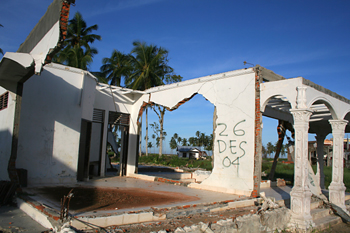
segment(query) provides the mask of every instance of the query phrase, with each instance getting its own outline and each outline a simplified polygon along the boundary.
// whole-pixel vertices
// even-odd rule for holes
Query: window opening
[[[8,98],[9,92],[8,92],[4,93],[4,94],[0,96],[0,110],[2,110],[8,107]]]

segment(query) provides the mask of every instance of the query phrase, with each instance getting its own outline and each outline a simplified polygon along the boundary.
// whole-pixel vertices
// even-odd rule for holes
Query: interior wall
[[[40,76],[35,75],[28,80],[24,85],[20,126],[18,149],[17,168],[22,168],[28,170],[28,184],[41,183],[63,183],[76,181],[81,121],[82,117],[82,106],[84,102],[82,92],[82,88],[84,75],[81,70],[57,65],[46,66]]]

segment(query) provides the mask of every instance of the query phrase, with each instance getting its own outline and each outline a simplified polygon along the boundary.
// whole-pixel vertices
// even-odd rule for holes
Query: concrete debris
[[[269,209],[271,210],[272,209],[276,209],[280,207],[276,202],[269,197],[266,197],[263,195],[260,196],[262,197],[264,201],[262,206],[258,213],[262,213],[260,212],[265,211]]]
[[[77,232],[73,229],[71,227],[69,222],[67,222],[63,224],[60,230],[59,230],[55,227],[53,231],[55,233],[75,233]]]
[[[199,223],[201,232],[208,233],[215,233],[210,229],[209,224],[206,224],[202,222]]]
[[[235,233],[258,232],[270,232],[281,231],[286,229],[291,217],[290,210],[284,207],[276,209],[277,204],[273,205],[275,209],[271,209],[266,211],[261,212],[261,214],[251,214],[238,217],[235,219],[230,218],[220,220],[213,224],[200,222],[191,226],[187,226],[179,227],[173,233],[212,233],[216,232],[225,233]],[[158,231],[158,233],[169,232],[167,231]]]

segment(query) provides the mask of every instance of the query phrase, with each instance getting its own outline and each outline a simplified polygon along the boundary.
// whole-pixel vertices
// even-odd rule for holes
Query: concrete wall
[[[51,64],[46,67],[39,77],[35,75],[28,80],[24,85],[18,149],[17,168],[25,168],[28,172],[28,184],[41,183],[56,183],[75,182],[76,178],[79,146],[81,120],[83,116],[88,119],[92,119],[92,111],[93,95],[87,93],[94,89],[96,82],[90,76],[78,69],[70,68],[55,64]],[[86,90],[82,90],[83,85]]]
[[[14,120],[15,104],[16,98],[14,93],[10,92],[9,93],[8,106],[6,109],[0,110],[0,180],[10,180],[8,174],[7,168],[9,160],[11,154],[12,138],[13,126]],[[7,92],[7,90],[1,87],[0,88],[0,95],[1,95]],[[14,84],[14,89],[16,89],[15,85]]]
[[[197,93],[202,95],[217,107],[217,116],[214,146],[214,168],[210,177],[202,182],[199,188],[232,192],[240,190],[245,194],[249,194],[253,190],[254,146],[255,96],[255,72],[251,69],[244,69],[203,77],[169,85],[153,88],[148,90],[150,101],[170,108],[174,107],[181,101]],[[143,102],[148,102],[147,98],[143,96],[133,107],[139,110]],[[132,115],[133,122],[136,122],[138,110]],[[129,147],[137,147],[131,143]]]

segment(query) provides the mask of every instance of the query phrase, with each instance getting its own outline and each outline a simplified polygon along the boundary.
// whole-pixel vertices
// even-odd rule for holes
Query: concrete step
[[[313,229],[321,231],[322,230],[324,230],[330,227],[331,226],[341,223],[342,221],[340,217],[334,215],[330,215],[328,216],[314,220],[315,226]]]
[[[323,201],[319,200],[320,201],[315,201],[310,203],[310,206],[311,210],[314,209],[318,208],[320,205],[323,205]]]
[[[312,209],[311,211],[311,215],[314,221],[318,219],[323,218],[330,215],[330,209]]]
[[[190,179],[192,178],[192,174],[190,173],[172,172],[142,172],[142,174],[150,176],[161,177],[171,179],[181,180],[184,179]]]

